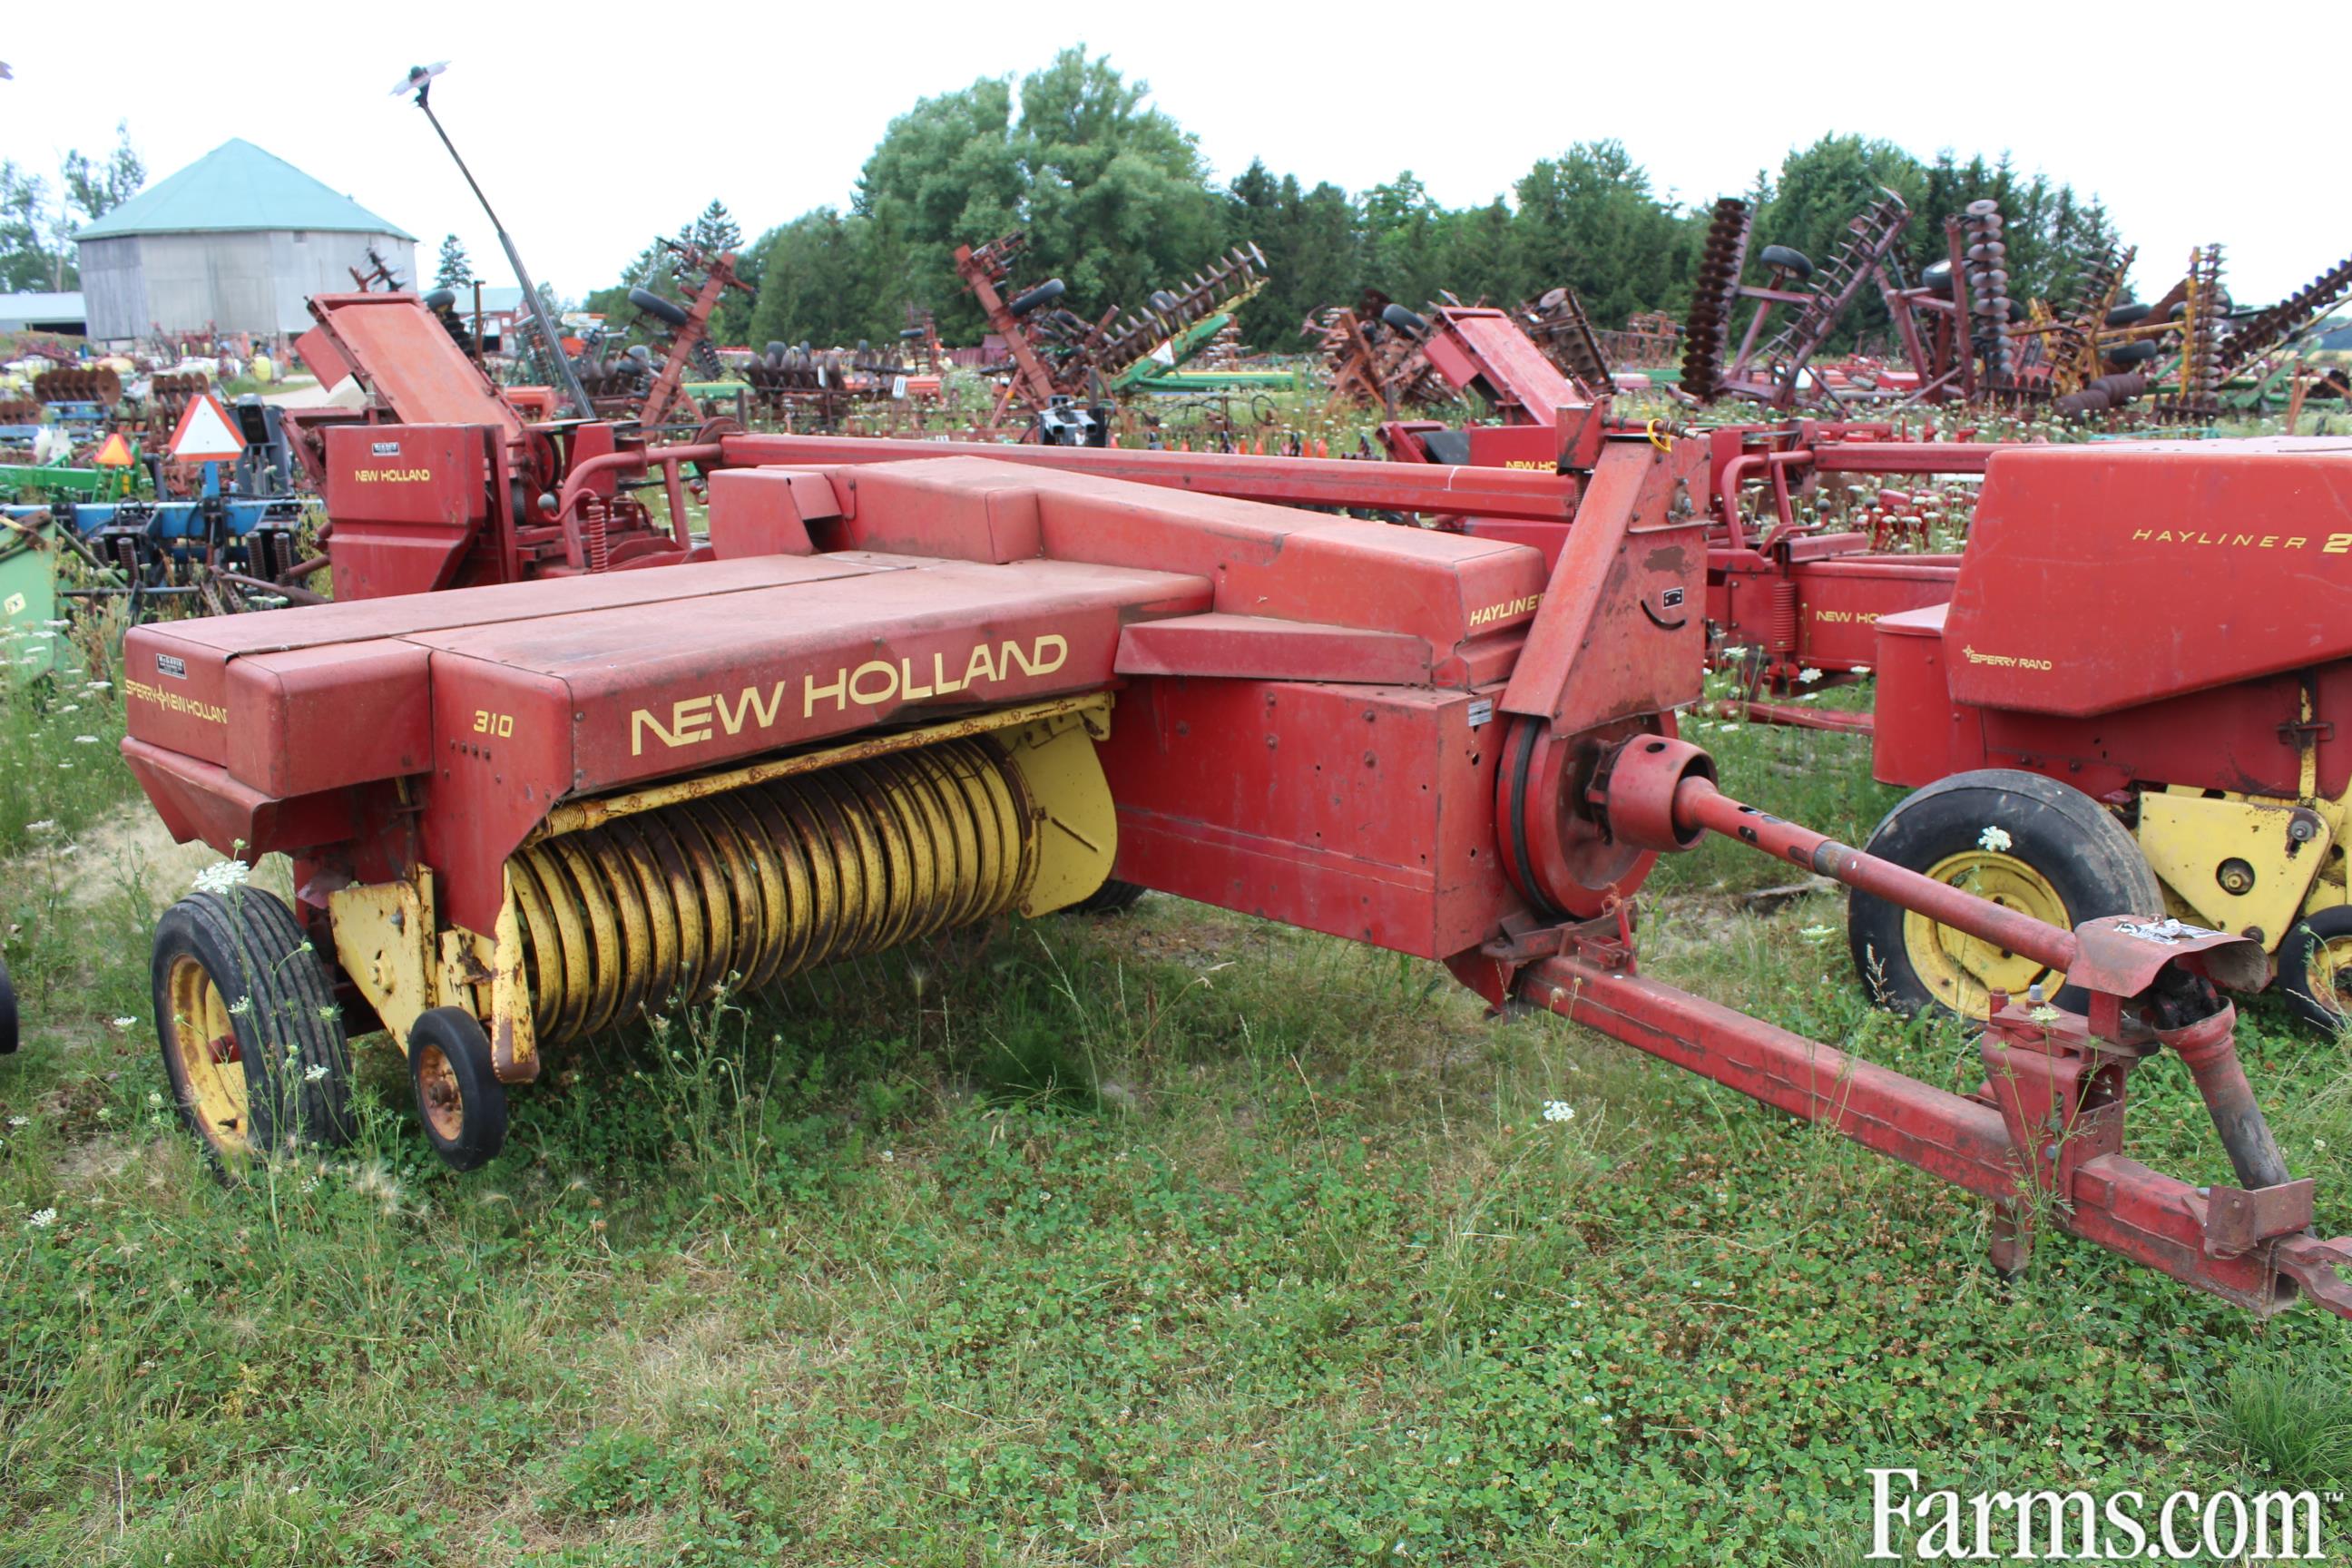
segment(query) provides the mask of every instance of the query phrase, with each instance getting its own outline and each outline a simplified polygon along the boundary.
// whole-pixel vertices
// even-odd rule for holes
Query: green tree
[[[101,163],[76,150],[68,152],[60,169],[67,205],[90,221],[105,215],[137,193],[145,181],[146,166],[130,142],[126,121],[118,121],[116,146]]]
[[[47,180],[10,160],[0,161],[0,289],[11,292],[58,289],[73,269],[64,265],[57,237]]]
[[[821,207],[762,237],[761,283],[746,339],[757,350],[772,341],[828,347],[877,335],[874,317],[879,307],[870,293],[842,286],[873,275],[867,252],[875,228],[871,220]]]
[[[1018,269],[1024,283],[1060,276],[1082,313],[1140,302],[1151,289],[1201,267],[1225,232],[1193,140],[1162,111],[1146,106],[1147,84],[1127,80],[1104,59],[1073,47],[1021,81],[1017,99],[1009,79],[982,79],[966,89],[922,100],[893,122],[864,168],[850,211],[808,227],[774,253],[762,280],[797,302],[806,299],[802,286],[778,271],[814,251],[858,269],[835,284],[854,302],[862,336],[895,332],[909,302],[930,307],[950,338],[976,335],[982,321],[953,274],[952,251],[1024,228],[1030,247]],[[769,312],[771,321],[813,320],[804,302]]]
[[[1244,340],[1265,348],[1295,348],[1300,325],[1324,305],[1352,300],[1361,286],[1360,239],[1355,211],[1346,193],[1328,182],[1304,192],[1296,174],[1276,179],[1256,161],[1228,187],[1225,218],[1228,243],[1255,243],[1267,260],[1268,284],[1242,310],[1239,320]]]
[[[741,229],[722,202],[714,198],[690,226],[688,242],[710,256],[740,250],[742,245]]]
[[[434,288],[458,289],[468,288],[476,279],[472,264],[461,241],[454,233],[446,236],[439,248]]]
[[[1048,68],[1024,79],[1015,144],[1027,184],[1023,212],[1039,273],[1063,276],[1081,314],[1097,314],[1115,304],[1139,305],[1153,289],[1197,270],[1217,248],[1222,231],[1194,139],[1161,110],[1143,107],[1149,84],[1125,81],[1105,58],[1088,58],[1081,47],[1063,50]]]
[[[1636,311],[1683,309],[1687,303],[1701,232],[1690,219],[1654,195],[1647,174],[1619,141],[1575,143],[1558,158],[1539,160],[1516,185],[1518,211],[1512,238],[1519,261],[1514,279],[1521,291],[1533,294],[1563,282],[1573,287],[1596,326],[1613,327]]]

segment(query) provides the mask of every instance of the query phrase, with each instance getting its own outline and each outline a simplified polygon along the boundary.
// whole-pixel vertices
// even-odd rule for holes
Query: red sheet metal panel
[[[489,426],[509,439],[522,433],[522,420],[498,395],[488,379],[411,293],[324,294],[310,300],[312,311],[336,344],[340,355],[354,368],[397,423]]]
[[[1184,495],[1078,474],[1021,470],[970,458],[837,470],[845,521],[820,532],[823,544],[984,560],[1015,548],[1033,507],[1039,549],[1048,557],[1195,574],[1212,584],[1217,612],[1402,633],[1427,641],[1439,680],[1458,681],[1471,642],[1521,628],[1533,617],[1545,584],[1540,557],[1525,547],[1415,529],[1385,527],[1221,497]]]
[[[1476,467],[1223,454],[762,434],[724,437],[722,442],[728,464],[780,463],[797,467],[879,463],[956,456],[982,457],[1027,468],[1061,469],[1188,491],[1280,504],[1369,508],[1439,515],[1475,515],[1538,520],[1563,524],[1573,516],[1580,489],[1578,480],[1551,472]]]
[[[488,513],[488,452],[485,434],[478,426],[357,426],[325,428],[322,492],[332,524],[331,549],[337,594],[347,601],[432,591],[449,586]]]
[[[1418,955],[1442,959],[1482,942],[1504,913],[1520,908],[1495,858],[1495,775],[1506,725],[1494,721],[1496,688],[1466,692],[1381,687],[1148,679],[1122,694],[1102,756],[1120,816],[1118,874],[1183,896]]]
[[[1559,410],[1589,403],[1505,311],[1482,308],[1449,308],[1441,311],[1444,327],[1431,335],[1423,349],[1431,363],[1454,387],[1474,387],[1493,403],[1519,409],[1530,424],[1548,427],[1557,424]]]
[[[228,706],[239,721],[229,728],[228,769],[237,780],[270,796],[288,797],[417,773],[430,764],[428,654],[412,644],[388,639],[363,644],[271,653],[237,659],[227,667]]]
[[[1947,658],[1954,697],[1977,706],[2081,718],[2189,692],[2352,657],[2352,440],[2282,438],[2010,448],[1992,458],[1946,626]]]
[[[1423,640],[1403,635],[1256,617],[1209,614],[1129,625],[1120,637],[1116,668],[1121,676],[1170,675],[1419,685],[1431,683],[1430,647]]]

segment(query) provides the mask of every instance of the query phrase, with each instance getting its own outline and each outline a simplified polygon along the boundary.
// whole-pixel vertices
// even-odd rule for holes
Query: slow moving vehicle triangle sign
[[[166,448],[172,459],[178,462],[234,461],[244,450],[246,442],[214,395],[208,392],[190,399]]]
[[[99,450],[90,460],[94,466],[110,468],[127,468],[134,465],[135,457],[123,435],[118,431],[110,434]]]

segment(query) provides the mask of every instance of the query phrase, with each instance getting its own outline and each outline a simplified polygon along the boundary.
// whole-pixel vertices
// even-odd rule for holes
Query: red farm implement
[[[506,1092],[577,1039],[647,1012],[973,922],[1067,907],[1117,879],[1440,963],[1488,1003],[1550,1009],[1990,1199],[2000,1267],[2019,1267],[2033,1226],[2062,1229],[2262,1313],[2304,1294],[2352,1315],[2347,1244],[2312,1234],[2311,1190],[2280,1159],[2233,1050],[2230,989],[2261,982],[2259,944],[2137,910],[2064,928],[1825,839],[1727,798],[1674,721],[1700,697],[1708,564],[1706,447],[1657,431],[1553,426],[1548,438],[1582,460],[1574,472],[1006,447],[983,456],[865,443],[870,461],[831,460],[821,440],[712,432],[690,447],[646,451],[588,426],[550,451],[487,401],[478,425],[355,423],[329,430],[331,475],[346,443],[447,503],[403,521],[349,472],[332,480],[373,511],[336,543],[446,562],[474,493],[561,485],[557,498],[499,514],[515,534],[553,527],[560,545],[519,564],[492,528],[453,557],[508,581],[132,632],[128,758],[174,836],[248,856],[282,849],[297,862],[295,908],[252,889],[184,899],[158,927],[153,981],[165,1058],[191,1125],[226,1158],[348,1130],[346,1026],[383,1026],[406,1058],[428,1137],[457,1165],[479,1164],[503,1142]],[[1654,862],[1721,836],[2064,973],[2080,1005],[1989,996],[1981,1083],[1961,1094],[1918,1082],[1641,975],[1634,936],[1640,889]],[[2207,1187],[2150,1171],[2123,1152],[2129,1076],[2168,1047],[2203,1090],[2237,1184]],[[708,475],[708,533],[625,560],[595,560],[588,523],[616,486],[694,466]],[[1391,503],[1549,522],[1557,545],[1371,525],[1283,503],[1353,506],[1385,490]]]

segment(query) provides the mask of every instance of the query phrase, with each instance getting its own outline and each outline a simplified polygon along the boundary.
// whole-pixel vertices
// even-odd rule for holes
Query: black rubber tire
[[[1400,304],[1391,301],[1381,310],[1381,320],[1392,329],[1417,338],[1427,331],[1426,323],[1423,317]]]
[[[1027,315],[1040,307],[1060,299],[1067,288],[1062,279],[1055,278],[1047,279],[1020,294],[1010,302],[1007,308],[1015,318]]]
[[[455,306],[457,295],[454,289],[442,287],[422,296],[420,303],[426,309],[436,313],[451,310]]]
[[[435,1152],[456,1171],[469,1172],[488,1163],[502,1150],[509,1127],[505,1089],[495,1075],[488,1040],[478,1020],[463,1007],[443,1006],[423,1012],[411,1029],[407,1046],[410,1074],[421,1125]],[[428,1091],[427,1072],[433,1073],[434,1088]]]
[[[252,1151],[341,1147],[354,1136],[350,1055],[330,973],[285,904],[273,894],[247,886],[223,892],[199,891],[180,899],[157,924],[151,966],[151,991],[167,1079],[184,1121],[216,1160],[226,1163]],[[227,1011],[246,1084],[247,1114],[243,1127],[205,1127],[175,1042],[170,991],[173,970],[184,958],[200,965]]]
[[[15,994],[5,961],[0,961],[0,1055],[14,1054],[19,1047],[18,1012]]]
[[[1063,912],[1075,914],[1101,915],[1121,913],[1134,907],[1148,889],[1139,885],[1109,878],[1093,893],[1066,909]]]
[[[1949,294],[1951,286],[1951,266],[1948,259],[1935,262],[1923,270],[1920,276],[1919,287],[1941,291]]]
[[[2105,313],[2105,325],[2111,328],[2119,328],[2137,324],[2152,314],[2153,305],[2148,303],[2134,303],[2116,306]]]
[[[2130,833],[2109,812],[2081,792],[2034,773],[1994,769],[1958,773],[1913,793],[1881,819],[1865,847],[1869,853],[1923,874],[1950,856],[1974,848],[1989,827],[2010,835],[2006,854],[2035,869],[2059,896],[2068,926],[2115,914],[2162,915],[2161,887]],[[1856,890],[1849,896],[1848,944],[1859,980],[1880,1005],[1908,1016],[1928,1008],[1950,1011],[1912,965],[1903,934],[1905,910],[1874,896]],[[2081,1011],[2088,994],[2071,984],[2048,999],[2060,1007]]]
[[[2313,950],[2321,944],[2352,936],[2352,908],[2338,906],[2305,916],[2294,922],[2277,951],[2277,985],[2290,1010],[2308,1025],[2329,1034],[2341,1034],[2352,1020],[2314,990],[2309,966]],[[2333,989],[2337,998],[2352,995],[2352,975],[2337,971],[2344,977]]]
[[[2104,357],[2107,363],[2115,364],[2129,364],[2145,363],[2157,358],[2162,351],[2155,342],[2142,340],[2119,345],[2105,353]]]
[[[627,300],[634,308],[673,327],[683,327],[689,319],[688,310],[683,307],[642,287],[633,287],[628,290]]]
[[[1758,260],[1767,268],[1777,268],[1790,271],[1801,279],[1809,279],[1815,271],[1814,262],[1801,252],[1792,247],[1777,245],[1766,245],[1758,251]]]

